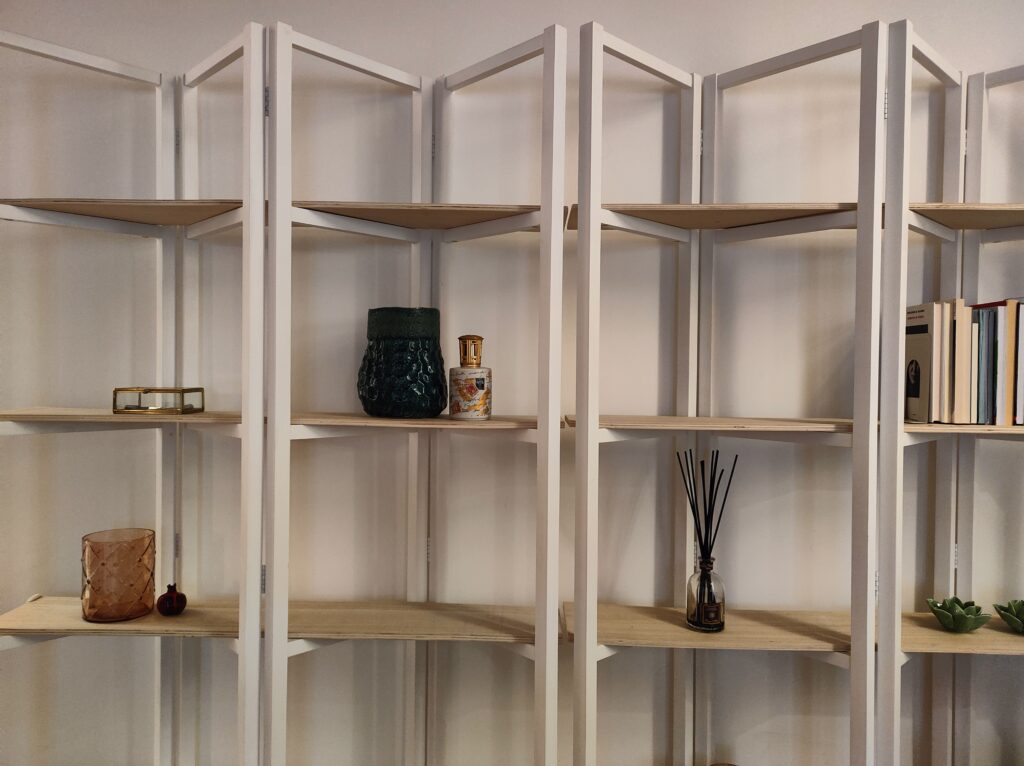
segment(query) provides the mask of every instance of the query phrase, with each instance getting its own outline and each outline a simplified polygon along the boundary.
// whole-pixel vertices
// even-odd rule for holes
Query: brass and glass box
[[[115,388],[113,394],[113,412],[117,414],[182,414],[199,413],[205,410],[204,388],[187,388],[129,387],[127,388]]]

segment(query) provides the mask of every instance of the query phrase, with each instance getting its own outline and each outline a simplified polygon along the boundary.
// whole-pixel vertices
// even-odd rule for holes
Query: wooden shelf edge
[[[686,627],[684,609],[673,607],[634,606],[608,603],[598,603],[598,643],[613,646],[764,651],[822,652],[849,653],[851,644],[848,612],[838,612],[794,610],[727,610],[725,630],[719,633],[702,633]],[[568,640],[573,640],[574,603],[568,601],[563,605]]]
[[[924,653],[1009,656],[1014,655],[1024,655],[1024,636],[1013,632],[995,613],[987,624],[970,633],[962,634],[944,630],[930,612],[904,613],[902,620],[902,650],[908,653]]]

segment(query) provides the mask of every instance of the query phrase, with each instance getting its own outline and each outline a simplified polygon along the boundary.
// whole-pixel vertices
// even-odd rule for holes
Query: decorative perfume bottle
[[[481,365],[483,337],[475,335],[459,336],[460,366],[451,368],[449,391],[450,395],[449,414],[452,419],[473,420],[488,420],[491,415],[491,369]]]

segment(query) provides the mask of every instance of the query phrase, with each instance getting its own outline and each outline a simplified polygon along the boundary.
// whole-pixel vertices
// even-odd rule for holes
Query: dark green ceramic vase
[[[447,407],[447,390],[444,364],[439,341],[440,325],[439,310],[431,308],[384,307],[369,310],[367,328],[368,343],[358,375],[358,394],[365,412],[372,416],[396,418],[421,418],[438,416]]]

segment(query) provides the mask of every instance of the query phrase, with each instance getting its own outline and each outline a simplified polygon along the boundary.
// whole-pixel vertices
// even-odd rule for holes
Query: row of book
[[[912,422],[965,424],[1024,425],[1024,328],[1021,323],[1024,299],[1012,299],[970,306],[961,299],[908,307],[906,315],[905,419]]]

